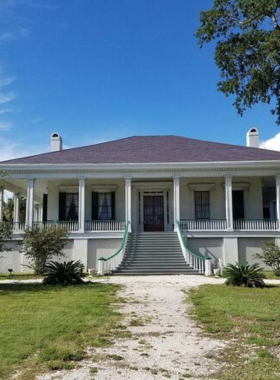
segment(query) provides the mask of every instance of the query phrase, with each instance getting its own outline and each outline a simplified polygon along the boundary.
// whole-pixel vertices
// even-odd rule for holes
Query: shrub
[[[249,265],[248,262],[244,265],[237,263],[235,265],[231,264],[224,268],[223,275],[227,278],[226,283],[228,285],[238,286],[251,287],[259,287],[263,288],[265,284],[263,280],[266,276],[261,272],[262,270],[258,264]]]
[[[7,222],[1,222],[0,225],[0,252],[12,250],[5,244],[10,240],[12,240],[12,234],[11,223]]]
[[[52,261],[45,265],[45,270],[43,284],[50,284],[54,285],[58,284],[62,285],[77,284],[84,282],[82,280],[84,265],[79,261],[70,261],[61,263]]]
[[[271,267],[274,272],[276,276],[280,276],[280,247],[274,242],[271,242],[267,243],[266,247],[263,251],[263,253],[256,253],[255,258],[261,259],[267,266]]]
[[[25,266],[32,268],[36,274],[40,275],[44,275],[46,262],[54,257],[52,256],[64,256],[62,251],[67,241],[68,233],[64,227],[55,226],[57,227],[46,229],[36,227],[25,231],[23,238],[22,250],[27,258],[30,259],[30,264]]]

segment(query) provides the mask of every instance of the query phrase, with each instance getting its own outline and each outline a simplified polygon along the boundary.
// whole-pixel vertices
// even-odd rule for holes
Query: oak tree
[[[200,26],[196,32],[200,47],[215,40],[215,61],[221,73],[221,79],[218,83],[218,90],[222,92],[227,96],[235,95],[234,105],[240,115],[248,108],[259,102],[271,104],[272,108],[271,112],[277,116],[277,124],[280,124],[280,29],[279,25],[280,17],[280,0],[214,0],[211,9],[200,12]]]

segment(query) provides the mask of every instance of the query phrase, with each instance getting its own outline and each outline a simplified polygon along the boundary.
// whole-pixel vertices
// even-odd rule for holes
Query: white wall
[[[257,238],[239,238],[238,241],[238,250],[239,262],[243,264],[247,262],[251,265],[254,263],[259,263],[262,268],[271,270],[272,269],[264,265],[263,261],[254,257],[256,253],[263,253],[263,249],[267,246],[266,245],[269,241],[273,241],[274,239],[263,238],[259,238],[255,237]]]
[[[33,270],[24,265],[30,265],[30,260],[27,259],[24,254],[20,252],[20,245],[16,241],[6,244],[13,250],[9,251],[0,253],[0,273],[8,273],[8,269],[12,269],[16,273],[32,273]],[[73,240],[69,240],[63,250],[65,257],[59,257],[55,256],[51,259],[54,261],[64,262],[65,261],[69,261],[73,259]]]
[[[87,267],[91,269],[92,268],[97,270],[98,266],[98,259],[102,257],[106,258],[113,254],[120,248],[121,244],[121,239],[93,239],[88,241],[88,250]]]
[[[13,250],[9,251],[5,251],[0,253],[0,273],[5,273],[9,274],[8,269],[11,269],[16,273],[22,272],[22,255],[19,251],[19,244],[16,242],[12,242],[7,244],[6,245]]]
[[[223,238],[188,238],[187,241],[187,245],[190,250],[195,253],[200,254],[204,256],[209,256],[211,257],[211,261],[213,268],[218,268],[218,260],[219,258],[223,259]]]

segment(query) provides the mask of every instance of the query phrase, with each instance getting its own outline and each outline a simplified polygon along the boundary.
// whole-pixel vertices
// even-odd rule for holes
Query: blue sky
[[[213,56],[214,45],[200,49],[194,36],[195,31],[199,24],[199,12],[210,7],[213,1],[162,0],[0,0],[0,159],[37,153],[49,150],[49,139],[52,132],[59,132],[63,138],[64,146],[73,147],[135,135],[175,134],[200,139],[244,145],[246,132],[252,126],[258,126],[262,142],[274,137],[279,131],[269,106],[258,106],[250,110],[241,118],[232,106],[233,98],[227,98],[216,90],[216,83],[219,78],[219,73],[215,66]]]

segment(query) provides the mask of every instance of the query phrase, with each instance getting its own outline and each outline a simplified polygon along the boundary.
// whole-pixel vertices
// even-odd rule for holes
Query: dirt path
[[[112,277],[108,279],[100,279],[99,282],[123,284],[119,297],[124,297],[127,301],[120,310],[125,316],[123,323],[131,333],[130,337],[116,340],[115,344],[109,348],[95,349],[90,352],[96,360],[82,362],[79,369],[68,371],[61,371],[36,377],[40,380],[60,379],[67,380],[150,380],[154,379],[163,380],[168,378],[175,380],[211,378],[211,374],[219,368],[214,359],[219,354],[219,350],[225,346],[223,342],[206,338],[200,335],[200,328],[189,318],[188,313],[190,306],[186,304],[184,291],[194,286],[198,286],[205,283],[217,284],[224,281],[200,276],[156,276],[146,277]],[[100,354],[105,358],[101,361],[97,360]]]

